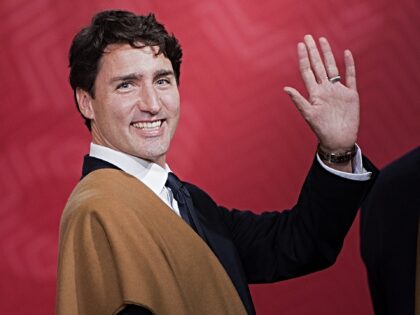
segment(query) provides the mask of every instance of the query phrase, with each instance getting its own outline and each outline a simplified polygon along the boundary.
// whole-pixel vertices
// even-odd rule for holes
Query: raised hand
[[[351,52],[348,50],[344,51],[345,73],[345,84],[341,83],[335,60],[330,46],[328,42],[325,38],[320,38],[319,41],[323,56],[323,61],[314,40],[311,35],[306,35],[303,42],[298,43],[297,48],[300,72],[306,87],[308,94],[308,98],[303,97],[295,88],[285,86],[284,90],[291,98],[295,105],[316,135],[320,143],[321,148],[327,152],[342,153],[352,148],[356,141],[359,125],[359,98],[356,85],[355,66]]]

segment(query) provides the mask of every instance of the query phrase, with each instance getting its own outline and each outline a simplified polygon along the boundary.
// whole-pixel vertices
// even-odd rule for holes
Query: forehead
[[[159,48],[158,46],[147,46],[136,48],[128,44],[112,44],[107,46],[101,59],[99,65],[99,71],[98,75],[105,72],[106,74],[111,73],[117,75],[136,72],[137,73],[142,73],[153,72],[158,69],[173,70],[170,60],[163,55],[162,53],[158,54]]]

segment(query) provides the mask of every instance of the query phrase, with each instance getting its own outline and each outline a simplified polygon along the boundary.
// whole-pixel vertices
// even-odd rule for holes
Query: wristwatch
[[[331,153],[323,151],[320,146],[320,143],[318,143],[317,150],[318,155],[320,156],[321,160],[328,163],[343,164],[348,162],[351,161],[356,154],[356,145],[354,145],[351,149],[346,151],[342,153],[335,153],[333,152]]]

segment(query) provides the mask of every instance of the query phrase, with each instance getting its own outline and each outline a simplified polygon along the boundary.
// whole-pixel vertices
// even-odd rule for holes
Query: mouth
[[[132,126],[135,128],[145,130],[154,130],[159,129],[164,121],[163,119],[159,120],[143,122],[137,122],[131,123],[131,127]]]

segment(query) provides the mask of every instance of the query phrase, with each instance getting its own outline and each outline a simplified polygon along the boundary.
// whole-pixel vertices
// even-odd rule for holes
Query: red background
[[[72,37],[80,28],[88,23],[93,13],[106,8],[121,8],[143,13],[153,11],[181,41],[185,54],[181,78],[182,118],[169,157],[170,166],[184,179],[196,183],[207,191],[220,203],[230,207],[249,208],[259,212],[265,209],[281,209],[292,206],[313,157],[316,140],[282,89],[285,84],[304,89],[298,73],[295,46],[306,33],[328,37],[339,62],[343,62],[342,51],[348,47],[352,50],[357,64],[362,120],[358,142],[367,156],[381,167],[420,143],[420,109],[419,104],[420,68],[420,2],[416,0],[383,0],[315,1],[291,0],[139,1],[105,1],[1,0],[0,5],[0,102],[1,106],[0,205],[0,286],[1,314],[53,314],[54,308],[59,218],[67,198],[79,177],[83,156],[89,148],[89,134],[75,108],[68,80],[67,53]],[[359,255],[358,220],[347,238],[341,255],[333,268],[305,277],[276,284],[251,286],[258,314],[372,314],[365,272]]]

